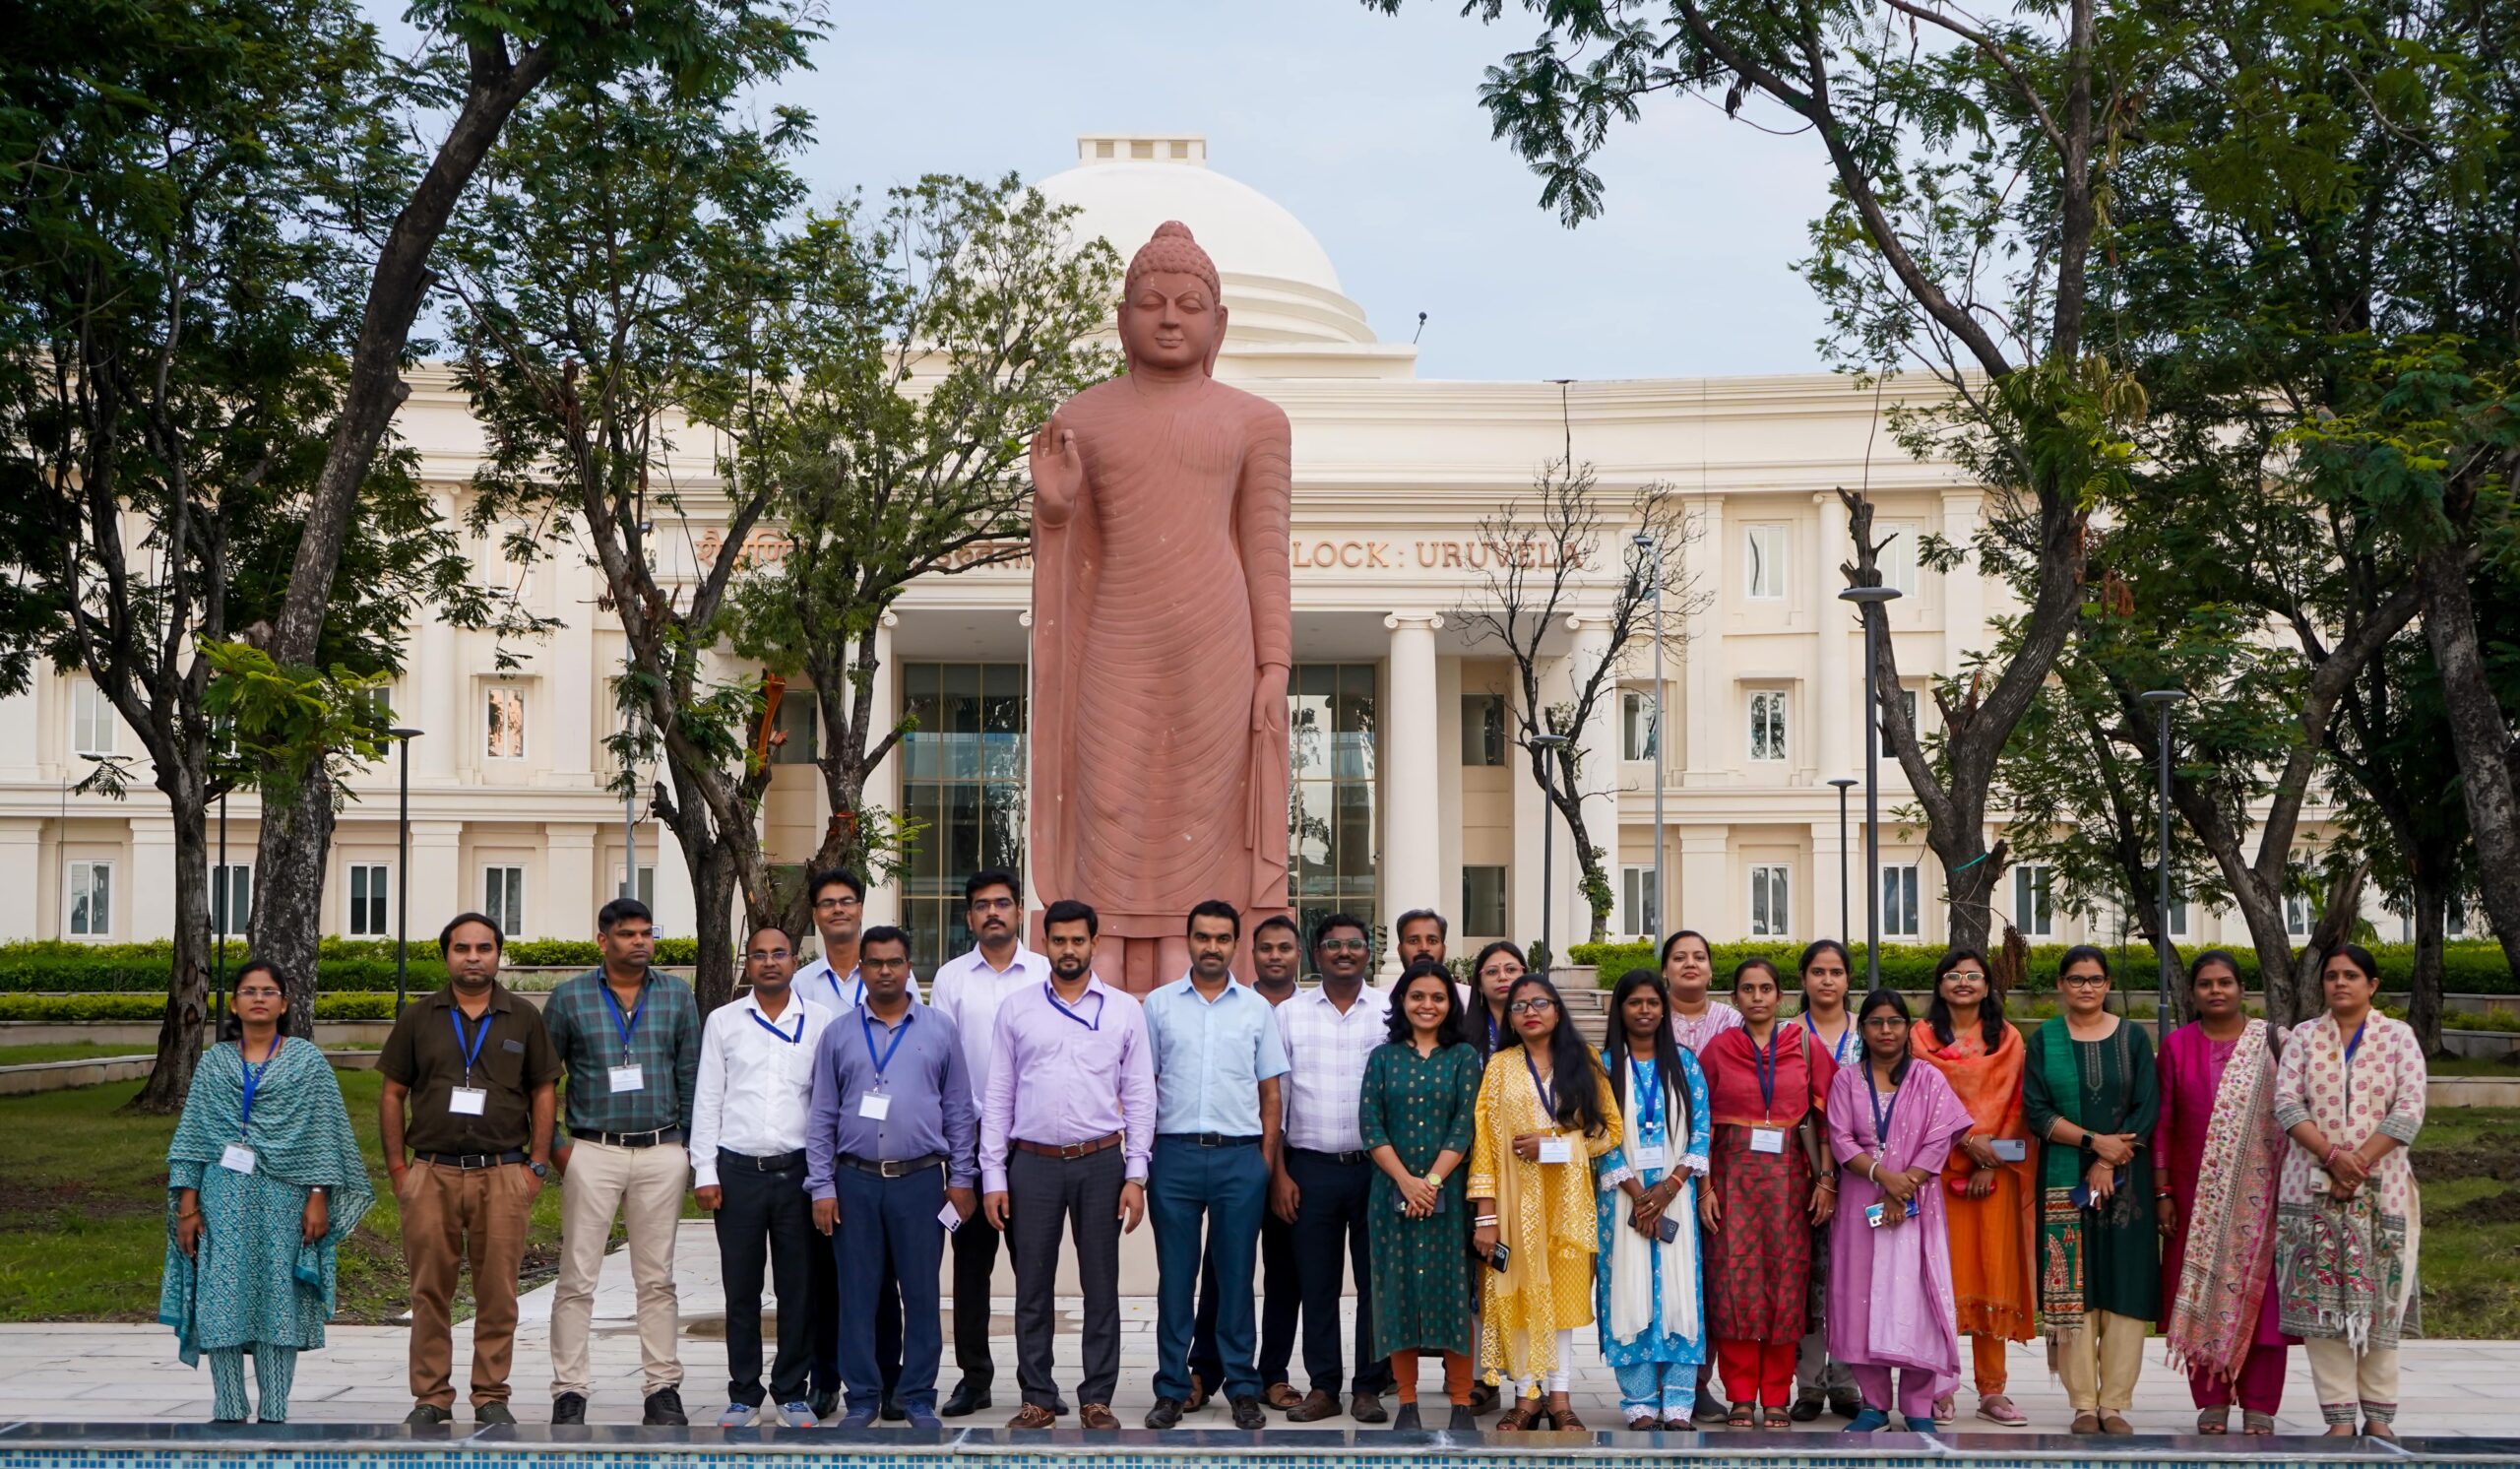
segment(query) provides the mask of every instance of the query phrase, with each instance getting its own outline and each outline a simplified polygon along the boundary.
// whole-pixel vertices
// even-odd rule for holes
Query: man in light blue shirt
[[[1192,1390],[1188,1365],[1201,1261],[1202,1214],[1207,1215],[1208,1248],[1216,1272],[1217,1336],[1234,1426],[1247,1430],[1263,1427],[1252,1286],[1259,1231],[1278,1149],[1282,1111],[1279,1079],[1290,1068],[1271,1004],[1231,976],[1230,966],[1239,938],[1239,914],[1228,903],[1212,899],[1193,908],[1187,924],[1190,973],[1145,997],[1144,1013],[1157,1072],[1156,1136],[1147,1197],[1160,1267],[1156,1402],[1144,1422],[1157,1431],[1178,1425]]]

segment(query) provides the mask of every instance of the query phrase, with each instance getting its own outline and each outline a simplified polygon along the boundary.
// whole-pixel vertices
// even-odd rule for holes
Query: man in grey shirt
[[[858,969],[866,990],[864,1002],[827,1025],[818,1046],[807,1136],[807,1191],[814,1201],[815,1221],[841,1261],[841,1368],[848,1403],[840,1427],[863,1428],[875,1422],[886,1365],[877,1360],[874,1325],[877,1293],[886,1281],[897,1282],[904,1331],[897,1394],[914,1428],[937,1428],[935,1381],[942,1350],[939,1283],[948,1209],[960,1228],[976,1211],[976,1118],[960,1040],[951,1021],[910,996],[907,937],[899,928],[877,926],[859,938]]]

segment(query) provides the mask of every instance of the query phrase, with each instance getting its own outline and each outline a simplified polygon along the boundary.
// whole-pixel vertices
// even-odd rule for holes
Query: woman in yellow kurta
[[[1547,1425],[1559,1431],[1583,1430],[1566,1396],[1573,1329],[1593,1320],[1597,1188],[1614,1186],[1628,1175],[1620,1152],[1620,1116],[1606,1073],[1569,1019],[1554,985],[1539,975],[1517,979],[1509,994],[1508,1019],[1521,1043],[1491,1056],[1480,1087],[1468,1186],[1475,1227],[1473,1249],[1491,1266],[1501,1252],[1505,1268],[1482,1270],[1480,1364],[1483,1373],[1515,1382],[1519,1401],[1496,1425],[1508,1433]]]

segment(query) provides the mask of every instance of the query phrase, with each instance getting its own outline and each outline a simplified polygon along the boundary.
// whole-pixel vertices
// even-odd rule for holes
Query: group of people
[[[1554,984],[1508,942],[1488,943],[1456,980],[1440,914],[1410,912],[1394,926],[1401,978],[1372,986],[1373,935],[1357,918],[1265,919],[1251,934],[1221,900],[1185,915],[1182,977],[1139,998],[1096,976],[1097,914],[1074,900],[1050,903],[1034,952],[1015,875],[983,870],[964,890],[974,948],[917,984],[901,929],[862,926],[864,885],[844,871],[810,879],[819,959],[775,926],[747,935],[741,993],[704,1018],[687,984],[655,970],[649,911],[619,898],[598,916],[602,963],[533,1005],[497,982],[504,935],[485,915],[459,915],[439,936],[450,983],[404,1010],[382,1052],[382,1139],[411,1279],[410,1425],[452,1421],[452,1301],[468,1270],[476,1307],[470,1394],[477,1423],[514,1423],[508,1379],[533,1202],[557,1170],[563,1230],[551,1331],[553,1424],[586,1421],[593,1288],[616,1223],[628,1238],[649,1425],[685,1424],[672,1238],[688,1194],[712,1217],[722,1259],[729,1379],[720,1426],[940,1424],[992,1406],[991,1284],[1001,1246],[1014,1266],[1017,1429],[1050,1428],[1071,1410],[1052,1370],[1059,1252],[1071,1248],[1083,1310],[1077,1422],[1117,1429],[1119,1238],[1149,1227],[1159,1266],[1155,1430],[1223,1395],[1238,1428],[1332,1418],[1418,1428],[1421,1359],[1438,1357],[1451,1429],[1584,1429],[1568,1398],[1577,1328],[1593,1324],[1628,1428],[1781,1428],[1834,1411],[1858,1431],[1951,1422],[1967,1336],[1980,1418],[2025,1425],[2006,1391],[2006,1344],[2044,1336],[2080,1433],[2119,1434],[2153,1327],[2189,1377],[2201,1433],[2271,1433],[2291,1343],[2304,1344],[2329,1431],[2393,1436],[2397,1342],[2412,1302],[2421,1214],[2406,1151],[2424,1118],[2426,1066],[2411,1030],[2376,1010],[2377,966],[2353,945],[2324,960],[2325,1015],[2287,1033],[2247,1015],[2233,957],[2206,953],[2189,975],[2190,1022],[2161,1048],[2110,1010],[2108,956],[2077,947],[2060,967],[2061,1015],[2026,1035],[2011,1024],[1981,953],[1945,954],[1922,1018],[1893,990],[1852,999],[1845,947],[1812,942],[1793,986],[1763,958],[1739,964],[1720,999],[1707,940],[1684,929],[1613,986],[1603,1045],[1583,1036]],[[324,1054],[286,1032],[283,975],[257,961],[237,976],[233,1035],[204,1056],[171,1150],[162,1314],[188,1363],[211,1357],[219,1420],[242,1421],[249,1354],[263,1422],[284,1420],[295,1353],[322,1344],[340,1245],[374,1198]],[[938,1402],[947,1253],[957,1387]],[[1353,1283],[1356,1322],[1343,1342],[1341,1295]]]

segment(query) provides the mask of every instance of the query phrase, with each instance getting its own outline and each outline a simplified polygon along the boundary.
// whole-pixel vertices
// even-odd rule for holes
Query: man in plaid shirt
[[[554,1156],[564,1169],[562,1259],[551,1316],[554,1425],[583,1424],[591,1385],[589,1343],[593,1297],[614,1218],[624,1219],[633,1270],[645,1380],[645,1425],[682,1426],[688,1423],[679,1396],[678,1309],[672,1273],[674,1237],[690,1178],[686,1147],[704,1029],[694,994],[683,981],[651,969],[655,938],[650,910],[633,898],[609,901],[598,916],[602,967],[558,985],[544,1008],[545,1026],[566,1070],[563,1138]]]

